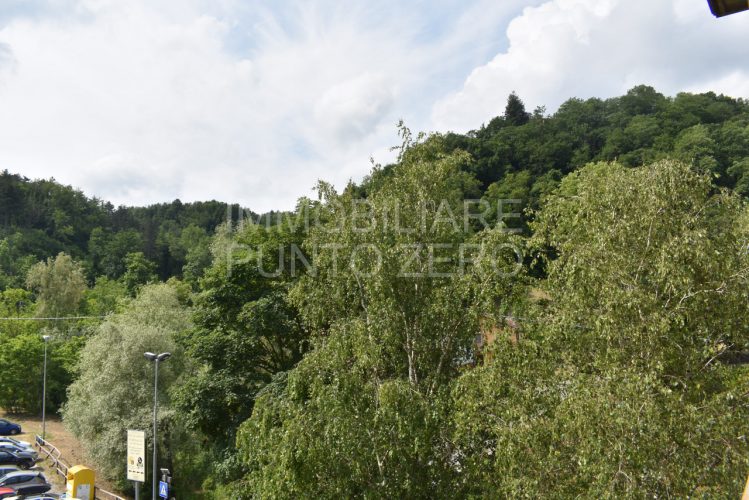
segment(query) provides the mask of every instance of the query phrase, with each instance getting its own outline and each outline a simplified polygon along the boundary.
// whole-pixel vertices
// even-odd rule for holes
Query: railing
[[[96,487],[95,490],[95,500],[125,500],[124,498],[100,488]]]
[[[61,457],[61,451],[51,443],[45,440],[40,436],[35,436],[35,444],[39,450],[40,454],[52,462],[55,472],[63,477],[67,481],[67,474],[70,467]],[[127,500],[115,494],[95,486],[95,496],[96,500]]]
[[[35,444],[39,449],[39,453],[51,461],[56,472],[66,480],[69,467],[71,466],[62,460],[60,450],[40,436],[37,435],[35,439]]]

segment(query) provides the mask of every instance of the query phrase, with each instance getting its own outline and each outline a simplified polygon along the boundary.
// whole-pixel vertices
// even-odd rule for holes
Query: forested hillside
[[[513,204],[512,209],[536,207],[541,197],[553,190],[564,176],[590,162],[615,161],[626,166],[635,166],[666,158],[673,158],[692,163],[714,175],[716,185],[730,187],[743,196],[749,196],[749,103],[723,95],[682,93],[674,97],[666,97],[651,87],[637,86],[623,96],[609,99],[569,99],[551,116],[541,107],[529,113],[517,95],[510,96],[504,113],[477,129],[466,134],[447,134],[444,138],[446,152],[463,150],[472,157],[462,168],[478,180],[475,190],[466,195],[485,198],[494,208],[498,199],[521,199],[522,205]],[[178,200],[146,207],[115,207],[106,201],[88,197],[80,191],[51,180],[31,180],[5,170],[0,175],[0,261],[3,273],[2,287],[22,285],[29,265],[63,251],[82,263],[90,282],[100,275],[115,279],[124,275],[126,254],[140,252],[152,263],[159,278],[182,277],[186,265],[199,275],[207,259],[207,238],[227,217],[227,203],[217,201],[182,203]],[[376,179],[367,179],[359,186],[349,186],[363,197]],[[377,173],[376,177],[388,176],[392,165]],[[257,214],[246,211],[247,215],[257,218]]]
[[[749,470],[749,371],[732,363],[749,351],[749,324],[745,314],[749,296],[749,102],[711,93],[664,96],[642,85],[615,99],[570,99],[551,115],[541,108],[528,112],[519,96],[510,94],[504,112],[472,133],[415,135],[402,126],[398,159],[339,191],[320,181],[317,199],[300,198],[295,212],[264,216],[261,224],[226,222],[227,205],[217,202],[117,208],[51,181],[32,181],[4,172],[0,186],[2,213],[0,318],[96,316],[66,321],[0,321],[0,360],[5,368],[0,407],[19,412],[39,411],[39,364],[45,331],[51,335],[49,404],[84,444],[98,472],[127,488],[123,475],[126,429],[149,429],[153,373],[142,352],[173,352],[161,369],[159,454],[174,473],[177,498],[296,498],[729,497],[738,495]]]
[[[77,189],[49,180],[31,180],[4,170],[0,175],[0,263],[2,274],[0,285],[4,288],[22,285],[30,265],[63,252],[82,262],[89,282],[102,275],[116,280],[126,272],[126,255],[140,253],[151,263],[157,276],[163,280],[173,276],[182,277],[185,271],[190,279],[196,280],[208,262],[208,241],[217,226],[226,220],[228,203],[214,201],[183,203],[179,200],[145,207],[115,207],[110,203],[94,198],[90,198]]]

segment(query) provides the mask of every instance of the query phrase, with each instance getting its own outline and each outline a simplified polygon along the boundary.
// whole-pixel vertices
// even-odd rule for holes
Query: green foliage
[[[4,172],[0,176],[0,316],[109,314],[103,322],[40,324],[20,321],[0,322],[0,359],[11,381],[0,388],[0,407],[34,412],[38,403],[41,333],[50,332],[51,407],[61,404],[65,386],[76,375],[63,416],[102,473],[121,482],[125,428],[150,429],[152,367],[141,357],[145,350],[170,350],[176,355],[163,366],[161,401],[162,455],[180,483],[179,498],[240,498],[730,497],[739,493],[748,466],[746,370],[721,363],[749,349],[746,331],[749,213],[740,197],[749,195],[749,104],[713,92],[667,97],[644,85],[613,99],[570,99],[551,115],[539,107],[530,115],[516,93],[510,95],[503,115],[470,133],[415,137],[401,126],[402,147],[396,164],[375,167],[360,185],[351,183],[340,193],[321,181],[318,201],[300,199],[297,215],[274,211],[236,229],[226,218],[238,219],[225,203],[171,203],[142,208],[114,207],[51,181],[32,181]],[[464,213],[464,199],[482,200]],[[169,285],[146,285],[167,278]]]
[[[238,492],[244,499],[253,495],[287,498],[306,496],[322,498],[366,496],[397,497],[444,496],[451,475],[438,458],[441,439],[440,415],[427,396],[416,390],[405,377],[377,380],[376,354],[381,348],[368,338],[364,324],[360,322],[333,330],[325,347],[314,350],[288,377],[288,382],[282,379],[269,386],[259,395],[253,417],[242,426],[238,440],[242,456],[252,471],[245,483],[240,483]]]
[[[534,243],[546,253],[549,278],[543,282],[551,297],[549,304],[530,316],[520,345],[497,345],[490,365],[465,373],[453,388],[453,442],[461,475],[456,487],[458,497],[577,497],[613,498],[650,496],[727,497],[740,493],[747,466],[746,371],[716,363],[727,351],[747,349],[746,325],[743,312],[746,302],[746,212],[735,196],[715,191],[710,176],[696,172],[684,164],[668,161],[632,170],[616,164],[593,164],[565,178],[558,191],[548,198],[534,225]]]
[[[102,275],[112,278],[120,278],[127,269],[126,257],[130,254],[139,252],[143,247],[143,241],[138,231],[131,229],[117,232],[113,234],[108,233],[101,228],[95,228],[91,234],[88,248],[93,265],[93,270],[96,275]]]
[[[531,198],[531,193],[534,188],[530,172],[525,171],[507,173],[501,180],[491,184],[485,193],[483,199],[487,204],[489,211],[487,219],[493,223],[501,223],[508,227],[515,229],[523,229],[522,219],[524,211],[529,208],[527,204]],[[541,190],[549,188],[539,186]]]
[[[699,124],[683,131],[677,138],[675,142],[675,152],[677,157],[687,162],[691,162],[703,170],[708,172],[723,173],[717,171],[718,163],[715,158],[716,150],[716,144],[710,135],[708,128],[705,125]]]
[[[745,158],[734,162],[729,168],[727,173],[736,179],[735,191],[742,196],[749,197],[749,158]]]
[[[30,334],[24,334],[10,337],[0,337],[0,364],[3,368],[3,382],[0,388],[0,406],[11,412],[27,412],[41,409],[43,357],[43,341],[40,335]]]
[[[258,394],[252,417],[242,425],[237,442],[249,474],[233,486],[231,497],[543,497],[639,497],[644,493],[659,496],[731,496],[740,490],[747,465],[745,371],[717,364],[725,355],[747,349],[745,310],[749,216],[737,196],[715,189],[711,175],[680,162],[664,161],[636,169],[605,163],[590,165],[565,178],[558,189],[548,195],[534,222],[532,241],[549,275],[540,283],[550,299],[524,308],[523,333],[510,342],[495,339],[487,365],[471,369],[464,364],[480,325],[498,324],[508,312],[521,312],[520,277],[488,280],[480,261],[472,273],[440,278],[402,277],[394,270],[400,242],[485,241],[501,244],[512,240],[498,230],[486,229],[476,235],[434,228],[439,205],[423,214],[414,209],[429,198],[450,199],[461,194],[461,156],[440,154],[441,139],[434,136],[421,145],[411,145],[387,181],[367,191],[367,210],[380,215],[397,200],[405,207],[403,226],[425,216],[430,232],[401,233],[391,224],[362,232],[363,220],[353,216],[355,201],[325,190],[328,225],[314,228],[306,246],[334,242],[344,263],[362,243],[377,248],[384,258],[373,274],[375,258],[359,261],[359,272],[323,253],[316,256],[316,272],[304,275],[291,294],[313,332],[313,348],[295,368],[279,376]]]
[[[503,115],[492,120],[484,127],[464,135],[451,134],[445,138],[446,151],[464,150],[472,157],[462,166],[479,180],[480,191],[470,197],[481,197],[493,183],[500,182],[504,190],[517,188],[518,176],[531,176],[523,185],[524,207],[537,208],[539,201],[564,175],[592,161],[617,161],[628,166],[639,166],[667,157],[675,157],[695,164],[716,174],[720,185],[735,188],[742,194],[749,192],[743,162],[749,155],[749,108],[745,101],[708,92],[701,94],[681,93],[672,98],[664,96],[651,87],[641,85],[631,89],[624,96],[607,99],[569,99],[551,116],[540,108],[531,116],[516,93],[509,95]],[[82,262],[90,284],[101,274],[116,280],[124,274],[126,254],[141,252],[156,265],[157,278],[182,277],[196,290],[203,272],[210,264],[209,239],[218,225],[238,215],[230,205],[216,201],[183,203],[179,200],[147,207],[116,207],[52,180],[32,180],[4,171],[0,175],[0,289],[22,286],[29,266],[63,252]],[[372,184],[388,178],[391,165],[376,172],[360,186],[349,186],[357,196],[364,197]],[[261,217],[253,213],[247,215],[262,222],[276,217],[278,213],[272,212]]]
[[[643,495],[727,497],[740,492],[747,465],[746,370],[720,365],[715,361],[733,351],[747,349],[746,324],[743,312],[747,299],[746,212],[735,196],[715,191],[709,175],[698,173],[685,164],[668,161],[633,170],[614,164],[593,164],[564,179],[558,191],[548,198],[534,225],[534,244],[545,252],[549,278],[543,282],[550,295],[549,303],[530,316],[520,345],[496,345],[492,364],[466,373],[453,388],[454,454],[462,474],[456,487],[462,496],[551,497],[589,496],[599,498],[639,497]]]
[[[82,267],[69,256],[61,252],[54,259],[50,258],[45,262],[38,263],[29,270],[27,278],[27,284],[29,288],[35,291],[37,299],[36,311],[39,316],[52,317],[73,316],[79,312],[84,293],[87,286]]]
[[[25,319],[34,315],[35,311],[32,293],[21,289],[7,289],[0,293],[0,364],[3,368],[3,382],[0,391],[0,406],[9,412],[34,413],[41,411],[43,358],[43,345],[42,335],[52,335],[48,347],[48,371],[47,408],[50,413],[57,411],[64,400],[66,388],[74,376],[78,350],[82,342],[83,338],[68,338],[54,329],[42,328],[42,323]]]
[[[669,157],[681,159],[717,175],[719,184],[744,191],[743,167],[736,166],[749,156],[749,136],[746,131],[749,120],[749,107],[745,101],[711,93],[697,94],[681,93],[674,98],[665,97],[651,87],[641,85],[633,88],[623,96],[604,100],[593,98],[585,100],[571,99],[562,104],[554,115],[546,116],[540,111],[528,118],[522,103],[514,94],[510,96],[504,116],[495,118],[482,128],[464,135],[451,134],[445,142],[449,150],[465,150],[473,157],[464,168],[476,176],[484,193],[495,182],[517,186],[518,176],[530,176],[523,183],[524,190],[552,172],[557,182],[563,175],[582,167],[590,162],[615,160],[627,166],[639,166]],[[531,188],[524,202],[525,207],[537,208],[539,201],[548,190]],[[548,178],[538,186],[548,183]]]
[[[305,321],[314,332],[314,349],[286,376],[279,377],[258,395],[253,416],[243,424],[238,439],[240,454],[250,471],[244,481],[237,484],[234,495],[269,497],[447,497],[450,493],[455,472],[449,465],[449,438],[442,396],[446,386],[466,364],[481,317],[504,314],[517,299],[512,280],[492,271],[489,257],[501,255],[493,251],[512,240],[499,230],[488,230],[475,237],[463,228],[463,196],[472,180],[460,168],[469,159],[462,153],[444,154],[443,138],[435,135],[402,151],[400,164],[387,181],[369,192],[366,205],[357,202],[349,192],[339,195],[325,185],[321,186],[327,223],[314,228],[305,243],[308,250],[334,244],[337,252],[317,252],[314,273],[305,273],[291,293]],[[461,266],[460,243],[484,244],[486,250],[468,270]],[[441,250],[440,259],[429,259],[428,242]],[[511,259],[500,257],[497,266],[511,268]],[[358,257],[363,248],[380,257]]]
[[[10,336],[0,334],[0,364],[3,368],[3,383],[0,387],[0,406],[9,412],[37,414],[41,412],[44,356],[44,344],[41,333],[32,331],[28,327],[29,331]],[[48,344],[47,379],[47,410],[50,414],[56,412],[64,401],[66,388],[73,378],[78,351],[82,343],[80,338],[68,339],[53,337]]]
[[[179,425],[169,401],[168,390],[182,373],[189,369],[189,363],[175,341],[176,334],[190,328],[190,311],[179,301],[177,291],[169,285],[161,284],[143,287],[137,297],[121,312],[110,316],[100,324],[92,338],[87,342],[80,355],[79,378],[68,388],[68,400],[63,409],[64,423],[82,443],[87,454],[97,465],[97,473],[116,481],[123,481],[122,469],[126,459],[126,429],[142,429],[149,433],[151,427],[153,402],[154,364],[143,357],[144,352],[171,352],[173,356],[159,366],[159,401],[160,455],[166,464],[171,461],[173,451],[179,449],[179,443],[172,441],[172,430]]]
[[[86,291],[84,295],[84,309],[87,315],[96,316],[102,316],[118,310],[118,306],[128,295],[128,289],[124,282],[102,276],[97,278],[94,286]]]
[[[508,124],[518,126],[523,125],[529,121],[530,115],[526,112],[524,104],[514,91],[508,97],[507,103],[504,114],[504,118]]]
[[[746,302],[747,254],[743,251],[744,237],[735,230],[741,212],[738,197],[715,192],[709,175],[697,173],[685,164],[665,161],[631,170],[612,163],[591,165],[565,178],[556,194],[550,197],[533,227],[539,247],[552,248],[555,259],[548,262],[548,287],[555,307],[550,313],[559,344],[580,346],[574,362],[608,365],[612,363],[658,371],[680,377],[699,369],[700,363],[726,348],[743,349],[747,342],[745,316],[737,313]]]
[[[643,372],[626,370],[602,374],[585,372],[565,363],[553,353],[542,354],[532,346],[525,346],[490,365],[467,373],[454,388],[454,450],[462,475],[455,487],[455,496],[479,498],[492,497],[537,498],[541,497],[640,498],[645,496],[725,498],[740,494],[746,473],[748,447],[742,436],[747,431],[744,389],[747,379],[745,373],[737,374],[734,367],[717,369],[713,376],[727,385],[722,391],[698,397],[690,391],[672,390],[656,377]]]
[[[250,224],[234,235],[221,233],[217,238],[215,260],[200,283],[202,291],[195,298],[195,328],[180,338],[181,343],[200,368],[187,376],[175,394],[175,401],[190,426],[224,445],[232,443],[238,425],[251,415],[255,393],[269,381],[273,374],[292,368],[304,353],[307,335],[298,317],[298,312],[287,299],[287,288],[292,276],[292,268],[303,272],[303,267],[293,256],[293,251],[301,242],[302,225],[292,230],[289,224],[266,227]]]
[[[180,235],[179,244],[184,255],[183,259],[185,263],[182,269],[183,279],[197,289],[198,282],[211,263],[210,238],[205,230],[193,224],[182,230]]]
[[[48,344],[47,412],[58,413],[62,408],[67,399],[67,388],[79,375],[79,361],[81,352],[88,339],[83,335],[67,335],[59,330],[47,330],[42,333],[52,334]]]
[[[0,289],[22,286],[29,266],[63,252],[82,262],[90,281],[101,275],[116,279],[122,276],[126,269],[124,259],[128,253],[143,252],[156,266],[160,279],[165,280],[172,276],[181,276],[185,265],[190,264],[191,279],[197,279],[207,264],[206,242],[215,229],[231,214],[230,205],[215,201],[182,204],[179,200],[147,207],[115,207],[95,198],[88,198],[80,191],[51,180],[31,180],[2,170],[0,174]]]
[[[154,282],[157,280],[155,271],[156,267],[153,263],[146,259],[142,252],[136,252],[134,253],[129,253],[125,256],[124,263],[126,269],[122,277],[122,281],[128,291],[131,295],[135,295],[139,287],[146,284]]]
[[[0,240],[0,290],[11,288],[20,288],[25,284],[25,280],[29,270],[36,261],[35,257],[31,255],[22,255],[18,248],[16,240],[18,235],[14,235]]]
[[[34,256],[39,259],[64,251],[79,258],[92,228],[103,224],[105,216],[104,207],[97,199],[88,199],[83,193],[68,186],[63,186],[52,180],[44,180],[32,181],[10,173],[6,170],[0,173],[0,214],[0,226],[11,235],[15,229],[22,229],[22,234],[27,231],[30,237],[34,230],[38,236],[43,234],[48,243],[53,243],[54,253],[48,251]]]
[[[0,318],[12,318],[29,316],[33,311],[34,302],[32,294],[26,290],[20,289],[7,289],[0,293]],[[0,337],[11,337],[16,336],[22,333],[36,333],[38,330],[38,325],[33,322],[26,321],[0,320]]]

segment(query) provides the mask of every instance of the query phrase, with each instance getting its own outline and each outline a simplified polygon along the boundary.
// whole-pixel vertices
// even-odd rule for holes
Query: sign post
[[[170,471],[166,468],[161,468],[160,470],[162,475],[161,480],[159,483],[159,496],[167,500],[170,494],[171,484],[172,480]],[[172,495],[172,500],[175,498]]]
[[[139,489],[140,483],[145,482],[145,471],[146,467],[145,458],[145,434],[143,431],[127,430],[127,479],[135,482],[135,499],[139,500]]]
[[[168,483],[164,481],[159,481],[159,495],[161,498],[168,499]]]

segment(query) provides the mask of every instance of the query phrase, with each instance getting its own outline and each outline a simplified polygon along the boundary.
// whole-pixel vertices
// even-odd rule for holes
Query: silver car
[[[33,449],[33,445],[30,442],[18,440],[14,438],[5,436],[0,436],[0,443],[10,443],[20,447],[29,449]]]
[[[25,495],[20,495],[8,497],[4,500],[61,500],[65,497],[54,494],[45,493],[45,494],[29,496]]]
[[[0,478],[0,487],[6,487],[11,488],[20,494],[26,495],[46,493],[52,488],[43,473],[38,471],[27,471],[22,471],[12,472]]]
[[[0,478],[11,472],[16,472],[21,470],[18,466],[12,465],[0,465]]]

